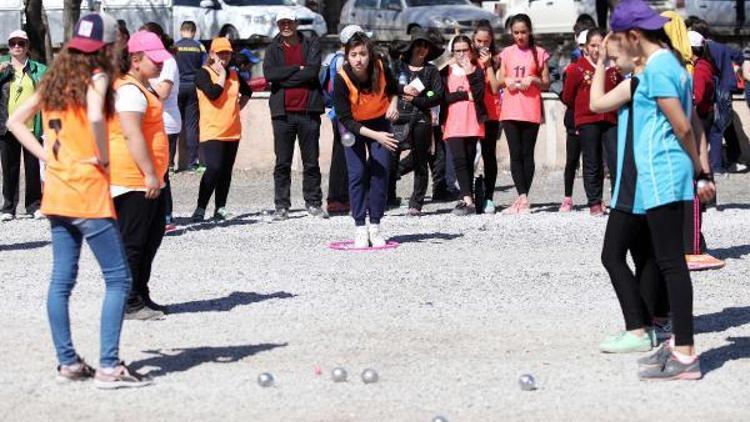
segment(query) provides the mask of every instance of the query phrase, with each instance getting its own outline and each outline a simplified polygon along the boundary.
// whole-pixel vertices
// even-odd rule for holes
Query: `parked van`
[[[328,30],[323,16],[297,4],[294,0],[101,0],[97,0],[93,7],[111,14],[114,18],[124,20],[132,33],[145,23],[151,21],[159,23],[171,37],[179,34],[179,27],[184,20],[191,20],[195,22],[198,30],[197,36],[203,40],[209,40],[217,36],[226,36],[231,39],[247,39],[253,37],[273,37],[279,32],[275,22],[276,15],[282,12],[293,11],[297,17],[300,31],[323,36]],[[15,29],[19,29],[24,18],[23,9],[23,0],[0,0],[0,43],[5,44],[9,33]],[[63,41],[63,0],[43,0],[49,23],[52,45],[60,45]],[[84,0],[81,5],[82,15],[90,9],[88,1]]]

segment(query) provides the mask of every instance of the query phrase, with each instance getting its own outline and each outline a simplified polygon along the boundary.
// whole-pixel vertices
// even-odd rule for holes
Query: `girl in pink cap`
[[[127,44],[127,55],[122,58],[120,69],[122,76],[114,82],[116,97],[115,103],[116,117],[110,121],[109,129],[111,158],[111,191],[117,212],[118,225],[121,233],[133,280],[133,284],[128,301],[125,318],[142,320],[159,319],[164,317],[163,307],[153,303],[148,286],[152,264],[164,234],[165,208],[165,196],[161,193],[165,186],[165,176],[168,164],[169,146],[163,123],[163,105],[157,93],[151,88],[149,80],[159,75],[164,61],[171,57],[156,34],[145,31],[139,31],[132,35]]]

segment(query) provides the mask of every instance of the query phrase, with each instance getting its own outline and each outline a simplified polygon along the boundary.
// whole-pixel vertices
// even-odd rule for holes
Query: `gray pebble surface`
[[[272,175],[263,173],[236,172],[227,207],[235,216],[225,223],[187,223],[197,196],[199,176],[181,173],[172,176],[179,230],[165,238],[152,269],[152,298],[172,308],[164,321],[124,321],[120,354],[133,368],[153,374],[156,385],[138,390],[97,391],[90,382],[59,386],[54,380],[56,363],[44,306],[51,265],[50,229],[47,222],[21,219],[0,224],[0,295],[5,318],[0,335],[0,419],[10,421],[75,420],[367,421],[429,421],[442,414],[450,421],[634,420],[746,420],[750,414],[750,290],[748,285],[750,216],[749,174],[719,180],[719,210],[708,211],[703,229],[712,254],[727,260],[724,270],[693,273],[696,344],[702,354],[705,378],[697,382],[646,383],[638,381],[636,359],[642,355],[606,355],[598,352],[599,341],[623,328],[622,316],[600,255],[606,218],[590,217],[585,207],[568,214],[556,213],[562,194],[562,174],[539,172],[532,188],[533,214],[520,216],[491,215],[451,216],[452,203],[426,203],[424,217],[405,217],[405,208],[389,210],[381,228],[400,247],[376,252],[334,251],[327,244],[353,237],[352,218],[311,219],[302,209],[301,174],[293,174],[293,210],[289,221],[273,223],[265,211],[273,207]],[[104,285],[92,253],[84,246],[77,285],[70,302],[74,345],[87,362],[98,366],[99,316]],[[514,196],[509,174],[501,172],[495,202],[502,208],[511,203]],[[517,378],[526,372],[536,378],[537,391],[521,391]],[[374,384],[365,385],[358,376],[364,368],[375,368],[380,380]],[[347,382],[333,383],[330,370],[341,365],[351,374]],[[274,374],[275,386],[261,389],[256,380],[262,371]],[[412,190],[410,176],[399,182],[399,195],[406,199]],[[584,204],[581,179],[576,179],[576,204]]]

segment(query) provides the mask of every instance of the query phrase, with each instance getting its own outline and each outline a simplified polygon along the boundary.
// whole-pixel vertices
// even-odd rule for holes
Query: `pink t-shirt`
[[[484,137],[484,126],[478,123],[474,102],[466,100],[467,101],[459,101],[448,105],[447,116],[443,131],[443,139],[470,137]],[[449,68],[448,85],[448,92],[455,92],[461,90],[467,91],[471,90],[467,75],[455,75]]]
[[[505,89],[503,94],[500,121],[509,120],[522,121],[541,124],[541,92],[538,86],[532,85],[525,91]],[[543,48],[535,46],[539,68],[535,63],[533,54],[531,49],[521,49],[515,44],[504,49],[501,54],[501,64],[504,77],[513,79],[528,76],[541,76],[542,67],[549,59],[549,55]]]

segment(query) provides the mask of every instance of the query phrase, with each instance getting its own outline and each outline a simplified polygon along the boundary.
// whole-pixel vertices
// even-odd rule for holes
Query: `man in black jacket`
[[[321,53],[318,39],[314,36],[307,38],[297,31],[296,17],[291,13],[281,13],[276,17],[279,33],[266,49],[263,69],[265,78],[271,85],[271,95],[269,100],[274,136],[274,146],[276,161],[274,170],[275,204],[274,220],[279,221],[286,220],[291,203],[290,198],[291,170],[295,138],[299,138],[300,151],[303,163],[303,193],[308,214],[315,217],[328,218],[327,214],[322,208],[321,175],[319,165],[319,140],[321,119],[320,115],[325,112],[324,103],[318,76],[321,64]]]

